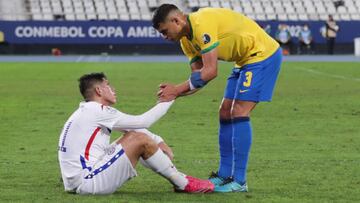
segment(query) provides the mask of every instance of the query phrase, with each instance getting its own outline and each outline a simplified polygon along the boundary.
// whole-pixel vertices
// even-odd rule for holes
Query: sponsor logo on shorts
[[[244,90],[241,90],[238,92],[243,93],[244,93],[250,90],[248,89]]]

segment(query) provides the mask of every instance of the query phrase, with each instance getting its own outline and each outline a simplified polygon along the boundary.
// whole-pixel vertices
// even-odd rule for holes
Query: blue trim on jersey
[[[86,166],[86,162],[84,157],[80,155],[80,161],[83,169],[88,169],[90,172],[92,168],[89,166],[90,167]]]
[[[91,173],[89,175],[85,176],[85,179],[91,179],[96,175],[105,170],[111,165],[120,157],[124,154],[124,150],[122,149],[106,163],[102,166],[96,169]]]
[[[73,121],[71,120],[66,126],[64,132],[61,144],[61,146],[58,146],[58,150],[62,152],[66,152],[66,147],[64,147],[66,138],[69,130],[71,126]]]

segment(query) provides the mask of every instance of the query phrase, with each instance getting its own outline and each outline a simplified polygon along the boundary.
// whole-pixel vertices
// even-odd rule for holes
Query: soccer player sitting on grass
[[[162,84],[158,94],[161,101],[169,101],[181,96],[190,94],[203,87],[217,76],[217,64],[219,60],[234,62],[234,67],[228,79],[219,114],[219,127],[220,165],[217,172],[212,175],[210,179],[215,185],[215,192],[231,192],[235,191],[244,192],[248,190],[246,178],[246,173],[249,154],[252,141],[252,130],[250,120],[250,113],[255,107],[258,102],[271,100],[274,87],[280,68],[282,55],[278,43],[273,39],[259,26],[252,20],[241,14],[228,9],[220,8],[203,8],[196,12],[187,15],[181,12],[174,4],[162,4],[155,12],[153,18],[153,27],[159,31],[168,40],[180,42],[183,51],[189,59],[192,72],[189,80],[177,85],[167,84]]]
[[[139,159],[147,167],[169,180],[174,186],[175,191],[190,193],[205,193],[213,191],[214,186],[209,180],[202,180],[189,176],[187,176],[177,170],[170,159],[173,156],[172,151],[165,143],[161,137],[152,133],[146,129],[165,114],[174,101],[159,103],[148,111],[141,115],[129,115],[121,112],[110,106],[116,103],[116,96],[114,88],[111,87],[106,77],[103,73],[93,73],[82,76],[79,80],[79,85],[80,91],[85,100],[66,122],[60,136],[58,155],[64,187],[66,191],[73,192],[80,194],[109,194],[114,192],[128,180],[136,175],[135,167]],[[110,144],[110,135],[113,130],[125,132],[123,136],[114,142]]]

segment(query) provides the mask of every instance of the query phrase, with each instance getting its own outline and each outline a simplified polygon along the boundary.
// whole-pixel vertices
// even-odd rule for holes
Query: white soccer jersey
[[[96,102],[81,102],[79,107],[70,117],[65,124],[60,136],[59,142],[58,155],[62,176],[64,182],[65,190],[70,191],[79,186],[84,176],[84,170],[88,169],[90,172],[92,167],[108,152],[106,151],[110,149],[110,135],[112,130],[126,131],[131,130],[139,131],[145,133],[154,139],[158,143],[162,141],[160,137],[143,128],[147,128],[162,116],[164,115],[173,102],[160,103],[142,115],[134,116],[123,113],[112,107],[102,105]]]

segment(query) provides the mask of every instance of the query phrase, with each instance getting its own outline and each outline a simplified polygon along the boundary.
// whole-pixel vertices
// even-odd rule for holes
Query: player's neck
[[[96,102],[102,105],[107,106],[111,106],[112,104],[100,97],[96,97],[90,100],[91,101]]]
[[[183,30],[184,36],[185,36],[189,39],[191,39],[192,32],[190,23],[188,19],[188,15],[184,15],[185,24],[183,28]]]

